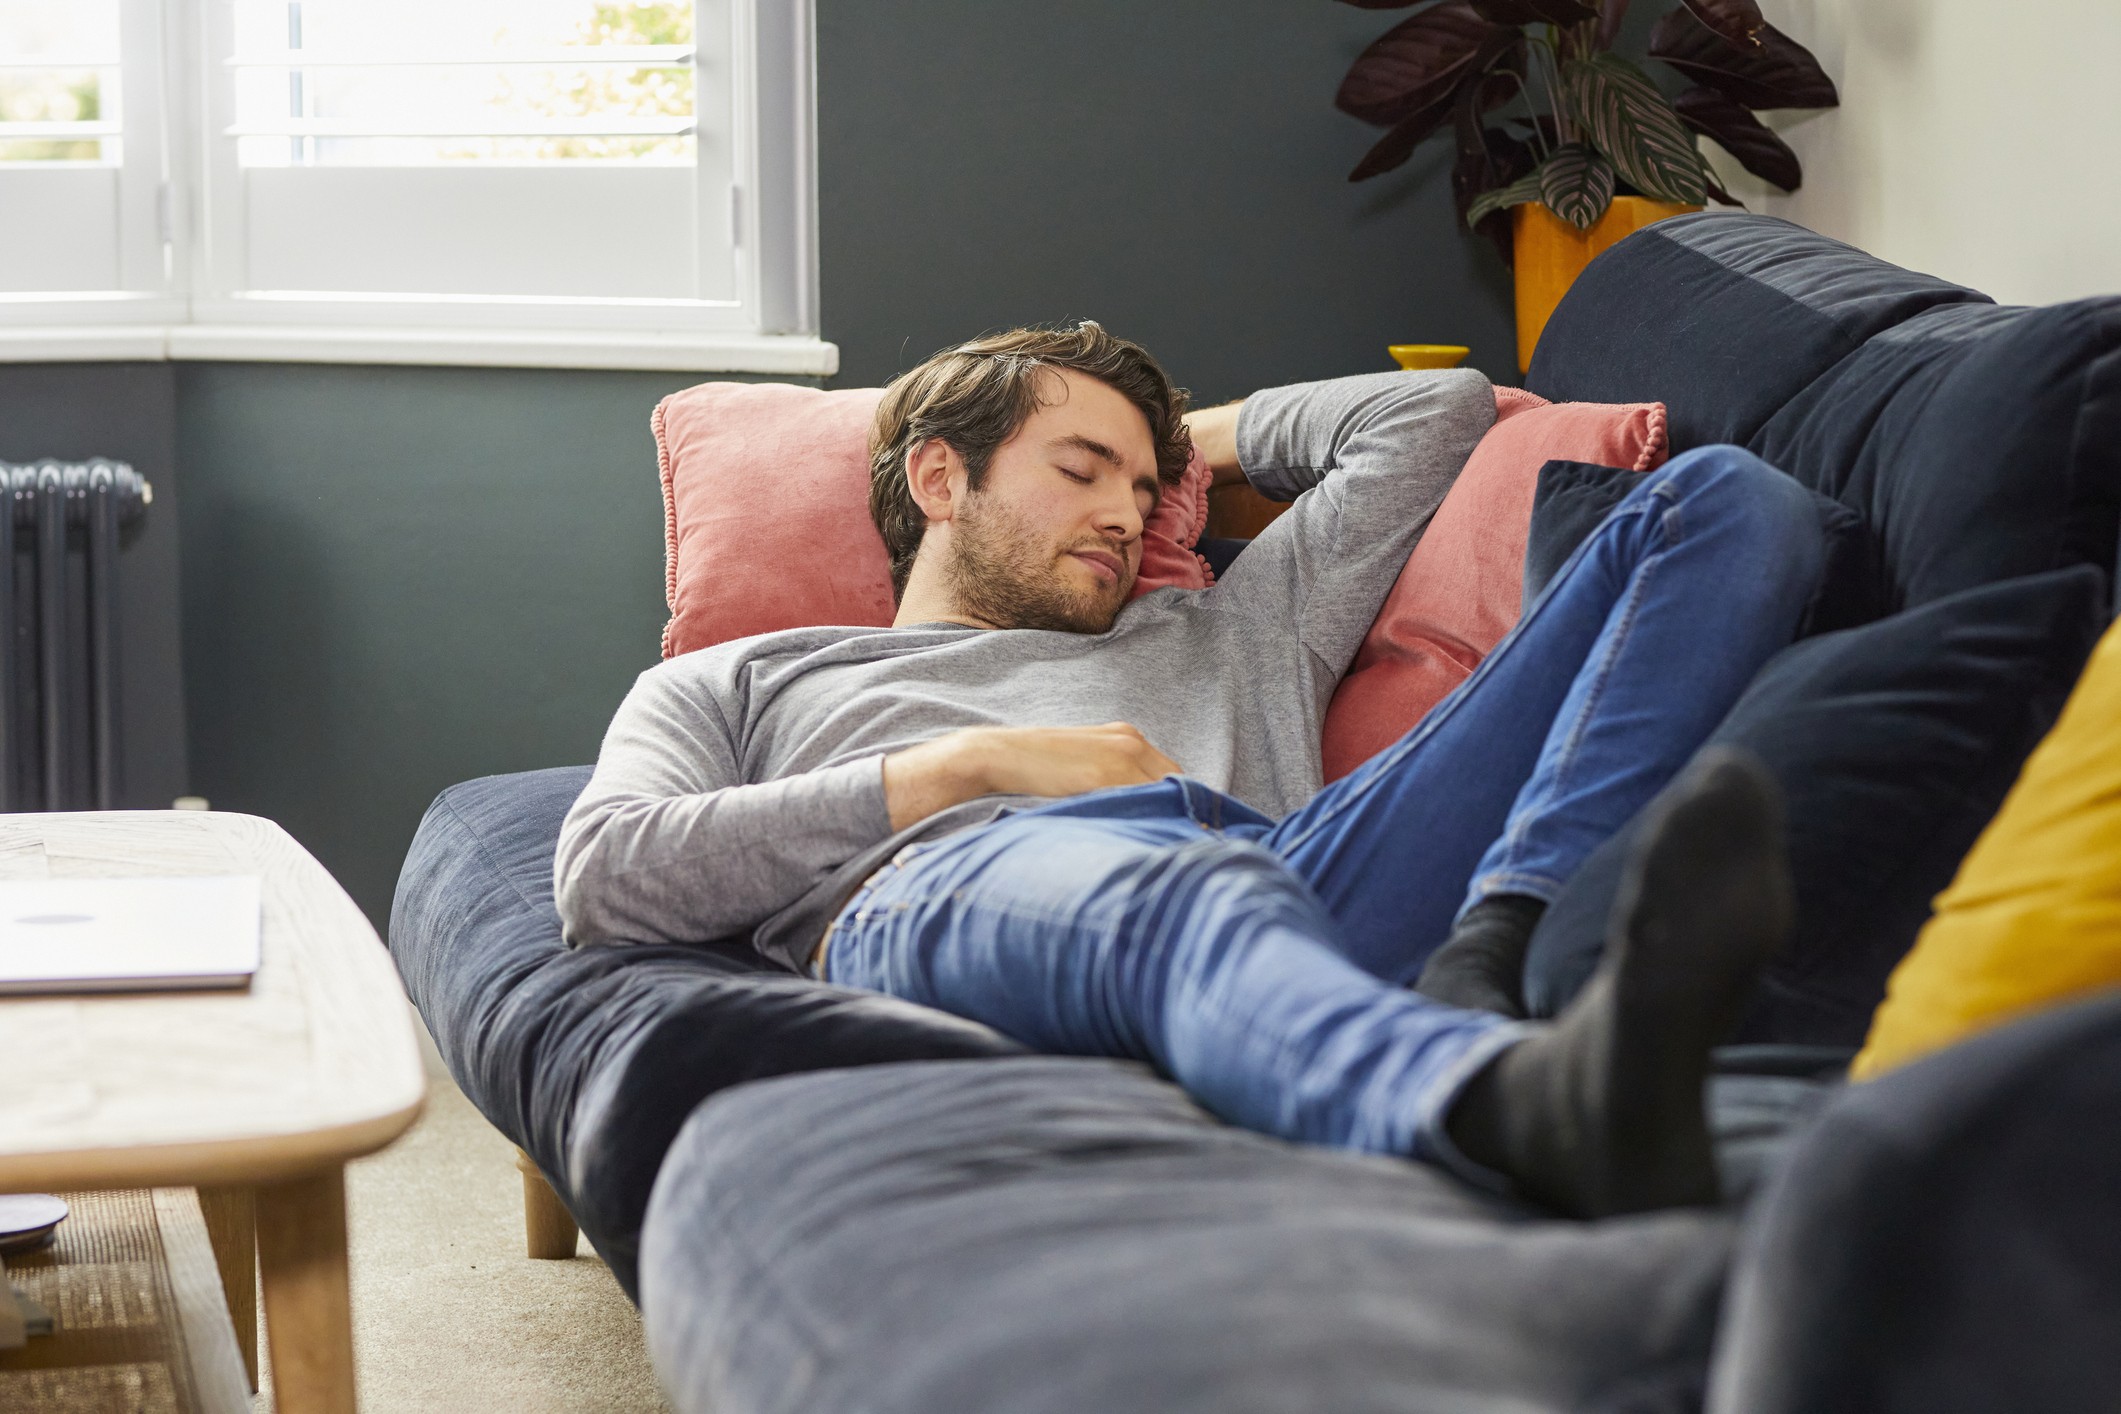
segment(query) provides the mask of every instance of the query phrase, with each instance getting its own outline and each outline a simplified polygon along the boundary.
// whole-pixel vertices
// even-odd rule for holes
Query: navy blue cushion
[[[1197,553],[1207,561],[1213,574],[1218,578],[1227,573],[1251,540],[1244,538],[1202,538],[1195,547]]]
[[[1582,542],[1639,481],[1639,474],[1629,469],[1558,459],[1543,464],[1538,476],[1522,575],[1522,604],[1531,605]],[[1870,621],[1882,612],[1876,543],[1859,515],[1838,501],[1813,492],[1827,551],[1822,578],[1807,610],[1799,634],[1833,631]]]
[[[1879,335],[1797,395],[1762,427],[1749,444],[1756,453],[1859,512],[1880,545],[1886,609],[1923,603],[1980,584],[2080,563],[2112,566],[2121,496],[2121,298],[2029,309],[1968,305],[1935,308]]]
[[[2114,1407],[2121,1393],[2121,1224],[2114,1221],[2114,1199],[2121,1191],[2121,996],[2110,996],[2004,1028],[1840,1094],[1781,1162],[1749,1219],[1718,1342],[1711,1408],[1717,1414],[1993,1414],[2063,1414]]]
[[[1543,333],[1527,385],[1550,399],[1667,402],[1673,452],[1712,442],[1736,442],[1860,514],[1878,544],[1875,588],[1883,613],[1967,588],[2081,562],[2112,567],[2121,509],[2121,299],[2091,300],[2039,309],[1999,308],[1979,294],[1902,269],[1783,221],[1747,215],[1703,214],[1656,224],[1616,245],[1585,270]]]
[[[1909,271],[1785,221],[1741,214],[1704,213],[1657,223],[1617,244],[1590,264],[1555,311],[1540,338],[1525,386],[1554,401],[1666,402],[1673,453],[1720,442],[1752,447],[1753,435],[1796,394],[1876,335],[1929,308],[1992,301],[1978,292]],[[1787,468],[1809,482],[1806,467]]]
[[[1781,784],[1788,808],[1787,841],[1798,894],[1792,954],[1772,969],[1740,1039],[1852,1046],[1860,1043],[1890,971],[1928,916],[1929,905],[1997,809],[2031,749],[2052,725],[2105,621],[2104,573],[2079,567],[1971,590],[1869,625],[1809,639],[1773,658],[1710,740],[1758,755]],[[1540,920],[1527,962],[1526,997],[1538,1015],[1552,1015],[1572,997],[1597,962],[1624,861],[1641,817],[1593,853]]]
[[[662,1155],[695,1104],[715,1091],[750,1079],[804,1070],[902,1060],[1018,1054],[1022,1048],[984,1027],[883,996],[830,986],[776,969],[746,946],[704,945],[567,949],[553,900],[552,859],[561,822],[591,774],[581,766],[479,779],[446,790],[426,813],[401,873],[388,940],[399,971],[458,1085],[495,1125],[532,1156],[626,1289],[633,1292],[639,1226]]]

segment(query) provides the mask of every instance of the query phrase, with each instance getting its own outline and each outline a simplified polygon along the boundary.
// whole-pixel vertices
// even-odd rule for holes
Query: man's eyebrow
[[[1070,434],[1056,439],[1048,445],[1054,448],[1074,448],[1099,458],[1114,466],[1120,466],[1123,460],[1112,448],[1092,438],[1079,434]]]

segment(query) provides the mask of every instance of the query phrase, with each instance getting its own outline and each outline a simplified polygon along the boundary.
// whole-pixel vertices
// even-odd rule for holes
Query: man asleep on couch
[[[748,937],[785,965],[970,1017],[1045,1051],[1147,1060],[1227,1120],[1290,1139],[1414,1157],[1584,1217],[1714,1201],[1718,1190],[1701,1100],[1708,1055],[1788,928],[1790,904],[1773,784],[1744,757],[1708,757],[1644,832],[1597,977],[1552,1025],[1524,1021],[1518,985],[1531,928],[1578,864],[1673,779],[1767,658],[1791,639],[1823,568],[1820,524],[1803,487],[1735,447],[1702,448],[1641,479],[1464,685],[1385,752],[1321,790],[1319,733],[1324,708],[1435,505],[1494,419],[1490,385],[1474,371],[1363,376],[1268,391],[1195,414],[1145,350],[1089,324],[992,335],[937,355],[890,386],[873,427],[871,511],[890,553],[899,609],[891,628],[815,627],[765,634],[670,659],[642,675],[610,725],[592,782],[568,816],[555,857],[558,904],[572,945]],[[1211,588],[1131,596],[1146,517],[1198,442],[1217,477],[1294,503]]]

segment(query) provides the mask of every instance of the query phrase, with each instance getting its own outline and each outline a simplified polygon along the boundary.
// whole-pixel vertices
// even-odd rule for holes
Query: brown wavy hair
[[[894,599],[902,596],[928,522],[912,495],[905,470],[909,453],[932,438],[952,446],[967,466],[970,490],[979,490],[997,449],[1015,435],[1041,403],[1041,379],[1054,370],[1069,369],[1106,383],[1142,412],[1151,432],[1158,479],[1166,489],[1177,485],[1192,452],[1184,419],[1187,391],[1175,387],[1153,357],[1137,343],[1113,336],[1092,320],[1070,327],[1027,327],[988,335],[937,353],[888,385],[870,431],[870,512],[890,554]]]

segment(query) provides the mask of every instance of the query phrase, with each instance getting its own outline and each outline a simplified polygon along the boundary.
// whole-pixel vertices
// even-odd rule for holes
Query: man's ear
[[[930,523],[950,521],[967,488],[968,478],[963,461],[954,448],[939,438],[930,438],[907,452],[906,471],[909,489],[913,499]]]

